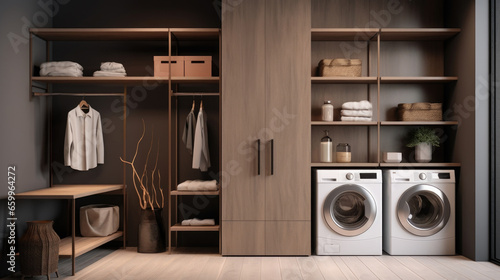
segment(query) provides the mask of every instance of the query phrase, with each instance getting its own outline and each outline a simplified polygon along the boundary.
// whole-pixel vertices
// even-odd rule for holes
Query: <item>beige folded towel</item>
[[[347,102],[342,105],[342,109],[357,110],[370,110],[372,109],[372,105],[369,101],[365,100],[361,100],[363,101],[355,102]]]
[[[373,111],[371,110],[341,110],[341,116],[356,117],[372,117]]]
[[[215,220],[213,219],[206,219],[200,220],[202,219],[193,218],[195,219],[187,219],[182,221],[181,224],[181,225],[186,226],[211,226],[215,225]]]
[[[341,121],[370,121],[373,119],[370,117],[355,117],[341,116]]]
[[[215,180],[208,181],[198,180],[186,180],[177,186],[177,190],[188,191],[212,191],[217,190],[218,186],[217,185],[217,181]]]

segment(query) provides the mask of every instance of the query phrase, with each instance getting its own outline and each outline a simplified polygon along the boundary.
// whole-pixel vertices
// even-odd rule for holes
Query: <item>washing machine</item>
[[[316,170],[316,187],[315,191],[316,211],[315,221],[316,225],[316,255],[382,255],[382,175],[380,170]]]
[[[383,248],[389,255],[455,255],[455,175],[454,170],[384,170],[383,174],[384,196],[383,208],[384,214],[384,222],[383,231],[384,237]]]

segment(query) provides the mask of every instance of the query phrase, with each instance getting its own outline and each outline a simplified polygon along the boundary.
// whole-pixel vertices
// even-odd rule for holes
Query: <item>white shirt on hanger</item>
[[[210,158],[208,144],[208,137],[206,121],[206,116],[201,106],[200,108],[196,125],[193,152],[193,156],[192,169],[199,169],[205,173],[211,165],[210,162]]]
[[[104,164],[104,147],[101,120],[100,113],[90,107],[88,113],[84,113],[81,108],[78,106],[68,113],[64,149],[64,160],[66,166],[71,166],[74,170],[85,171],[94,168],[99,164]]]

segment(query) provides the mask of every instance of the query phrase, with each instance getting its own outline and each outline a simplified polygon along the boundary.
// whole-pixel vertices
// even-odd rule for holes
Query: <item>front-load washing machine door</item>
[[[323,206],[323,218],[330,228],[337,233],[346,236],[356,236],[363,233],[369,229],[375,220],[376,214],[376,203],[372,195],[364,188],[358,185],[347,184],[334,188],[329,194],[325,200]]]
[[[450,206],[449,201],[444,193],[439,189],[430,185],[420,184],[422,185],[415,185],[404,192],[399,199],[397,207],[397,214],[400,224],[409,232],[418,236],[430,236],[435,234],[441,230],[448,222],[450,215]]]

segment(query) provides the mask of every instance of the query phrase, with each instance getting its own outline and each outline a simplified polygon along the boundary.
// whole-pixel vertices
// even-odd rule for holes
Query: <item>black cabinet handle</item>
[[[271,141],[271,175],[275,174],[274,173],[274,139],[269,140]]]
[[[257,140],[258,156],[258,175],[260,175],[261,171],[260,173],[261,167],[261,156],[260,152],[261,140],[259,139]]]

